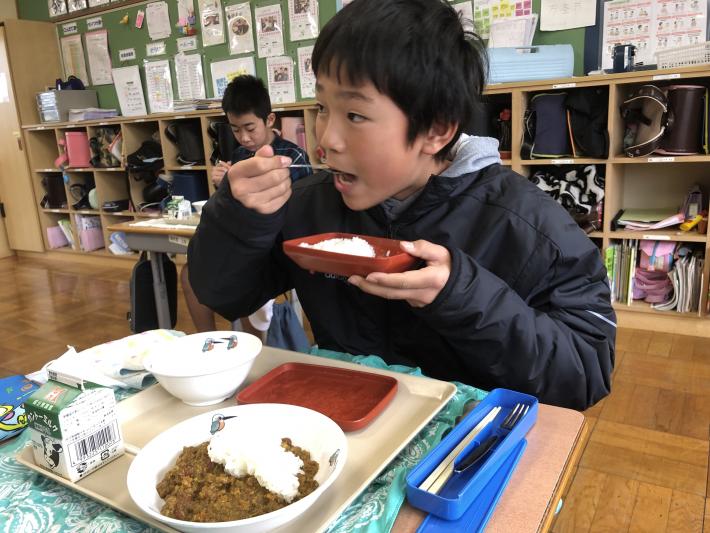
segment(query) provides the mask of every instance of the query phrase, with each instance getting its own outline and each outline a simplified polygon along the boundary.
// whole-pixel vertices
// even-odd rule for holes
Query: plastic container
[[[528,442],[524,438],[513,450],[498,468],[493,476],[478,496],[466,510],[458,520],[446,520],[429,513],[418,529],[416,533],[450,533],[454,531],[472,533],[483,532],[487,523],[491,516]]]
[[[238,393],[236,399],[240,404],[261,403],[283,403],[306,407],[324,414],[333,420],[345,431],[353,431],[365,428],[391,401],[397,392],[397,380],[392,377],[374,373],[333,367],[298,363],[286,363],[275,368]]]
[[[413,268],[418,259],[401,250],[398,240],[346,233],[325,233],[289,240],[283,243],[283,252],[302,268],[306,270],[344,276],[348,277],[354,275],[366,276],[372,272],[383,272],[388,273],[403,272]],[[339,238],[348,239],[354,237],[359,237],[367,241],[375,250],[375,257],[366,257],[332,252],[299,246],[302,243],[315,244],[330,239]]]
[[[558,45],[539,45],[527,47],[491,48],[487,50],[490,66],[488,84],[495,83],[561,78],[573,76],[574,60],[574,52],[571,44],[560,44]]]
[[[495,389],[473,410],[406,476],[407,497],[411,505],[444,519],[457,521],[478,498],[486,496],[485,491],[490,491],[489,483],[509,458],[511,453],[519,446],[537,418],[538,404],[536,397],[505,389]],[[495,406],[502,406],[501,410],[493,421],[474,438],[455,460],[456,465],[471,451],[492,435],[498,435],[500,439],[480,463],[459,474],[454,473],[438,494],[433,494],[418,487],[440,463]],[[529,410],[510,431],[500,427],[502,423],[517,403],[529,404]]]

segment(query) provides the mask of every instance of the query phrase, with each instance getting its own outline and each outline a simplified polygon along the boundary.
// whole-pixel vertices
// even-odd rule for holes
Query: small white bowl
[[[170,343],[170,350],[152,353],[144,361],[145,368],[154,375],[160,384],[171,394],[189,405],[202,406],[218,403],[234,394],[249,372],[257,355],[261,352],[262,343],[256,336],[242,332],[228,331],[215,331],[185,336]],[[237,347],[229,348],[229,340],[235,334],[237,338]],[[202,351],[208,339],[215,340],[210,350]]]
[[[177,424],[154,438],[142,448],[133,460],[129,469],[126,482],[129,494],[138,507],[153,518],[179,531],[199,533],[214,531],[221,533],[258,533],[271,531],[293,520],[302,514],[322,495],[341,473],[347,459],[347,440],[341,428],[329,418],[315,411],[302,407],[284,404],[251,404],[233,406],[201,414]],[[210,439],[213,420],[222,420],[230,416],[235,417],[223,422],[234,427],[246,436],[278,428],[281,435],[291,439],[293,444],[307,450],[313,459],[320,464],[315,478],[320,486],[307,496],[278,510],[257,516],[237,521],[205,523],[179,520],[159,514],[163,503],[156,490],[157,485],[172,466],[183,447],[197,445]]]
[[[204,201],[200,201],[192,202],[192,206],[197,214],[201,214],[204,205],[206,204],[207,200],[202,200]]]

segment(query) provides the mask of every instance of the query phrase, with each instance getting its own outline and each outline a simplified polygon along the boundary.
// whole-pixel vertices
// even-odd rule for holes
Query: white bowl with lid
[[[255,359],[262,349],[262,342],[255,336],[244,332],[228,331],[214,331],[185,336],[175,340],[169,344],[169,350],[151,353],[144,362],[145,367],[169,393],[190,405],[201,406],[219,403],[234,394],[249,373]]]

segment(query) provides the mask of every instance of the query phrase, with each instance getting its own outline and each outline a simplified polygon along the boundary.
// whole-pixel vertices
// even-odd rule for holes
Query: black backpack
[[[178,151],[177,160],[180,164],[187,165],[199,165],[204,164],[205,159],[199,120],[182,120],[171,122],[165,129],[165,133],[169,140],[176,144]]]
[[[210,159],[212,165],[216,165],[218,161],[230,162],[233,152],[238,148],[239,144],[235,138],[229,123],[221,121],[210,122],[208,127],[208,131],[212,144],[213,150]]]
[[[159,328],[158,318],[153,287],[153,277],[151,265],[146,252],[142,252],[133,269],[130,281],[130,293],[131,309],[127,315],[132,333],[138,333]],[[174,329],[177,319],[177,270],[174,262],[164,253],[158,256],[163,258],[162,265],[168,298],[170,319],[170,327]]]
[[[47,209],[59,209],[67,207],[67,199],[63,176],[60,174],[47,174],[42,177],[41,182],[46,194],[44,196],[40,202],[40,207]]]
[[[597,87],[587,87],[578,89],[569,93],[566,100],[569,122],[573,143],[573,152],[576,157],[607,158],[609,150],[609,142],[607,126],[608,110],[608,92],[605,88]]]

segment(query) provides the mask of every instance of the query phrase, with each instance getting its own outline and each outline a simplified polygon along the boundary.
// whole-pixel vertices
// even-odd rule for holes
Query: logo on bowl
[[[225,421],[232,418],[236,418],[236,415],[230,416],[225,416],[218,413],[213,416],[211,422],[210,433],[213,435],[219,431],[221,431],[225,426]]]
[[[220,344],[227,340],[227,345],[226,349],[229,350],[237,347],[238,343],[238,339],[237,335],[232,335],[229,337],[224,337],[220,339],[216,339],[210,338],[205,339],[202,349],[202,352],[206,352],[212,350],[216,344]]]

